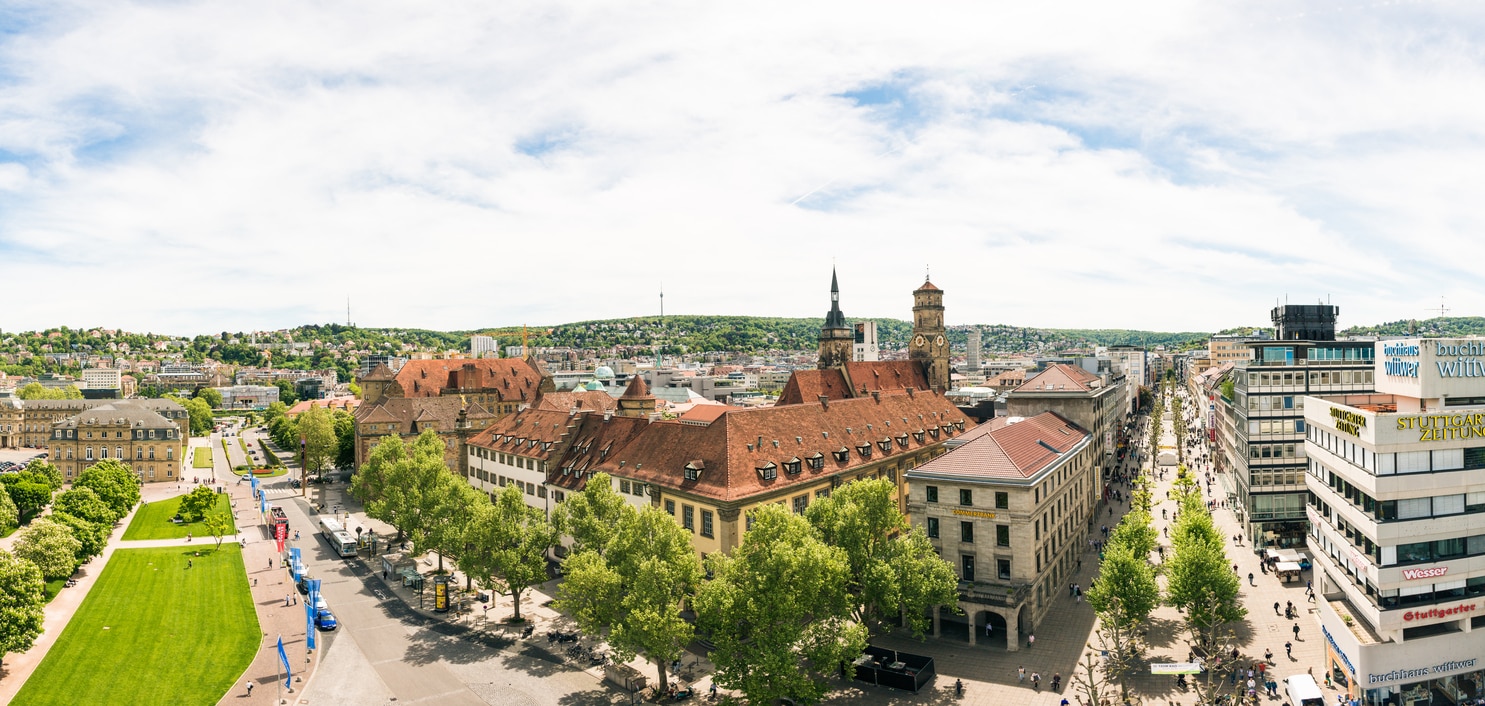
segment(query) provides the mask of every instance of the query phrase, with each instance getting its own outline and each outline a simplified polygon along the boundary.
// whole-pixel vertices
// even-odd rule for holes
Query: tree
[[[30,461],[24,470],[45,481],[53,491],[58,490],[64,485],[65,481],[61,472],[56,466],[38,458]]]
[[[931,623],[925,615],[932,605],[957,605],[957,578],[952,567],[940,557],[924,533],[911,527],[897,505],[895,483],[886,479],[867,479],[849,483],[837,489],[829,496],[812,503],[804,515],[825,542],[846,552],[850,567],[849,590],[855,604],[853,611],[856,621],[871,628],[877,625],[883,615],[904,616],[915,635],[921,638]]]
[[[337,443],[334,462],[337,467],[343,470],[353,470],[355,463],[355,423],[353,415],[343,410],[336,410],[332,415]]]
[[[447,500],[455,483],[462,483],[447,470],[443,460],[444,443],[435,431],[429,430],[422,433],[407,451],[405,460],[391,464],[385,469],[378,497],[367,502],[366,509],[369,516],[389,523],[398,529],[400,537],[405,536],[414,544],[414,554],[421,554],[433,549],[431,545],[432,533],[442,506]]]
[[[198,485],[190,492],[181,498],[179,505],[179,511],[184,521],[188,523],[200,520],[216,507],[218,494],[210,487],[203,485]]]
[[[75,487],[57,495],[53,504],[54,512],[65,513],[97,524],[111,526],[119,517],[90,487]]]
[[[41,570],[33,563],[0,549],[0,661],[7,653],[27,651],[42,632],[44,616],[44,581]]]
[[[512,621],[521,621],[520,600],[525,590],[546,580],[547,552],[559,541],[559,533],[541,510],[525,504],[523,491],[515,485],[507,485],[496,497],[494,503],[479,506],[467,532],[465,542],[468,549],[459,563],[466,573],[474,576],[481,587],[512,598],[514,608]]]
[[[18,526],[20,519],[20,514],[18,508],[7,492],[0,486],[0,535],[6,534],[10,530]]]
[[[553,522],[574,540],[571,550],[574,554],[592,550],[602,557],[615,534],[627,503],[612,487],[611,477],[605,473],[598,473],[589,478],[583,490],[570,496],[554,510]]]
[[[73,574],[78,564],[77,555],[81,548],[81,542],[74,537],[71,528],[47,518],[40,518],[19,533],[13,547],[14,555],[32,562],[40,569],[44,578],[51,580],[66,578]]]
[[[223,399],[221,392],[214,388],[204,387],[196,390],[195,397],[204,401],[213,409],[220,409],[222,405]]]
[[[701,583],[702,569],[688,531],[677,524],[671,515],[651,505],[639,511],[624,503],[605,554],[601,555],[594,549],[586,549],[564,561],[565,578],[559,589],[559,609],[572,614],[582,630],[591,634],[606,632],[617,662],[626,662],[641,654],[657,668],[659,690],[668,689],[667,665],[680,656],[694,635],[694,627],[680,614]]]
[[[71,530],[72,535],[80,544],[75,557],[78,564],[101,554],[106,546],[111,527],[94,523],[67,513],[54,511],[46,518],[65,526]]]
[[[298,415],[294,421],[299,438],[303,440],[304,462],[306,473],[320,474],[334,460],[338,447],[338,440],[335,433],[334,422],[329,411],[323,407],[313,406]]]
[[[130,469],[115,459],[105,459],[84,470],[73,483],[74,488],[89,488],[120,517],[125,516],[141,497],[138,478]]]
[[[714,678],[721,686],[740,690],[751,703],[764,704],[784,697],[806,705],[818,702],[826,690],[824,675],[857,658],[866,646],[867,630],[850,619],[856,604],[848,588],[852,575],[846,551],[825,544],[807,520],[778,505],[767,505],[753,511],[754,525],[732,557],[716,554],[709,556],[715,579],[702,584],[695,601],[700,627],[710,633],[717,648],[709,656],[717,668]]]
[[[231,524],[224,513],[216,512],[212,512],[207,514],[203,520],[203,524],[207,531],[215,538],[216,550],[219,550],[223,540],[224,535],[231,529]]]
[[[36,514],[50,503],[52,492],[52,488],[45,482],[32,475],[26,474],[12,474],[6,477],[0,477],[0,482],[18,510],[21,517],[26,518]]]

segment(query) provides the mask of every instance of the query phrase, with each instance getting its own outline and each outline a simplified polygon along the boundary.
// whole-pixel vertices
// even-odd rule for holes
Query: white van
[[[1293,706],[1325,706],[1324,696],[1315,680],[1307,674],[1298,674],[1288,677],[1285,681],[1286,694],[1289,702]]]

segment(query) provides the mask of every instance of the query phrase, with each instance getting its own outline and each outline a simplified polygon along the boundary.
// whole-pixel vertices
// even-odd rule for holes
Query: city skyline
[[[1475,50],[1485,19],[1475,5],[1430,2],[1257,5],[952,5],[915,18],[888,4],[596,7],[573,4],[413,7],[396,4],[144,5],[79,3],[0,7],[0,256],[12,291],[37,294],[0,312],[0,331],[97,326],[188,335],[346,321],[347,296],[356,325],[454,330],[656,315],[663,281],[666,313],[819,317],[828,309],[829,268],[838,268],[846,317],[908,319],[912,291],[927,272],[945,292],[947,323],[1190,331],[1266,323],[1274,304],[1329,302],[1341,307],[1340,327],[1436,316],[1481,314],[1465,257],[1485,214],[1467,195],[1485,136],[1484,70]]]

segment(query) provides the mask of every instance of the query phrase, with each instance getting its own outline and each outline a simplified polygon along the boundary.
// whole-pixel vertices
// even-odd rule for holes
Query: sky
[[[1275,303],[1335,303],[1342,327],[1438,315],[1482,315],[1479,254],[1485,241],[1485,2],[1248,0],[1105,2],[502,2],[0,0],[0,331],[97,326],[188,335],[346,321],[362,326],[463,330],[648,315],[666,313],[824,316],[832,267],[837,268],[846,317],[910,318],[911,293],[927,276],[944,291],[947,323],[1198,331],[1266,325]]]

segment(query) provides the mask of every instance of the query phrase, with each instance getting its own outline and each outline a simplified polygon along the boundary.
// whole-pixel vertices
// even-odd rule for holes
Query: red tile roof
[[[539,368],[526,360],[518,358],[410,360],[396,373],[395,380],[401,388],[403,397],[437,397],[446,389],[478,390],[497,394],[500,400],[534,400],[539,394],[543,377]]]
[[[952,437],[975,425],[942,396],[930,392],[854,399],[750,409],[731,409],[708,427],[663,420],[651,423],[629,444],[611,453],[594,470],[724,501],[741,501],[877,462],[886,457],[911,454]],[[686,464],[704,468],[698,480],[685,480]],[[759,470],[773,464],[774,478],[766,481]],[[821,470],[811,470],[807,461],[815,457],[824,462]],[[800,471],[792,474],[784,464],[800,463]]]
[[[1086,392],[1095,389],[1101,378],[1079,367],[1058,363],[1050,365],[1044,370],[1027,379],[1012,392]]]
[[[1031,478],[1066,454],[1075,451],[1089,439],[1089,434],[1079,426],[1052,412],[1046,412],[1020,421],[1009,420],[1003,425],[986,425],[964,435],[962,445],[908,473],[909,478],[950,475],[971,478],[1023,480]]]

